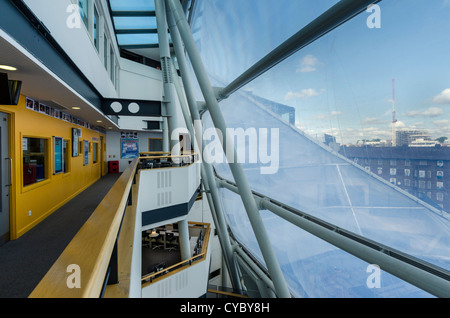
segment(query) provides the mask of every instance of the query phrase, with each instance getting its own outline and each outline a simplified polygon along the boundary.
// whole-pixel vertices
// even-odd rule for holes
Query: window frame
[[[163,149],[163,138],[148,138],[148,148],[149,152],[156,152],[161,151],[162,153]],[[151,150],[151,146],[150,148],[151,142],[153,140],[160,140],[161,142],[161,150]]]
[[[60,137],[53,136],[52,141],[52,148],[53,168],[53,175],[56,175],[64,173],[64,138]],[[57,156],[59,156],[60,166],[61,167],[57,169]],[[59,148],[60,146],[60,151],[57,152],[57,148],[56,148],[58,143],[60,143]]]
[[[99,162],[99,143],[97,142],[92,142],[92,159],[93,165],[98,164]]]
[[[50,170],[51,170],[50,165],[50,147],[52,139],[51,137],[38,136],[34,135],[22,135],[21,138],[22,142],[21,153],[21,186],[23,190],[31,190],[44,184],[50,181],[51,177]],[[43,163],[44,161],[44,178],[38,181],[36,175],[36,181],[28,184],[24,184],[25,180],[24,167],[25,169],[24,159],[25,155],[24,148],[24,139],[37,139],[44,140],[44,149],[43,154],[44,158]],[[30,146],[27,142],[27,148]]]
[[[94,2],[94,6],[93,25],[93,38],[94,46],[99,54],[100,52],[100,14],[96,4]]]
[[[81,20],[85,26],[89,34],[89,29],[90,14],[89,5],[90,5],[89,0],[78,0],[77,2],[80,16]],[[86,6],[86,7],[82,5],[83,4],[87,5]]]

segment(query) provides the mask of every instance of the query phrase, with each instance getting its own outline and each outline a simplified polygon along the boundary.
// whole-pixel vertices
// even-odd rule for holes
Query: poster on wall
[[[90,141],[86,140],[84,142],[84,165],[88,165],[89,161],[89,142]]]
[[[79,153],[79,140],[78,129],[76,128],[72,128],[72,157],[78,157]]]
[[[121,139],[121,158],[124,159],[131,159],[138,158],[139,156],[139,151],[138,140],[134,139]]]
[[[34,110],[34,100],[31,99],[27,97],[26,100],[26,108],[32,110]]]
[[[54,174],[58,174],[62,172],[64,163],[63,162],[63,139],[60,137],[55,137],[53,138],[54,146]]]

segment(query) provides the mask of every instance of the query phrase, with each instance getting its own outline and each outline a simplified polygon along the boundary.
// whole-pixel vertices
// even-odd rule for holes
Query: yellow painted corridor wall
[[[13,186],[11,190],[10,221],[11,239],[16,239],[25,233],[78,194],[101,178],[101,164],[103,164],[103,175],[106,174],[106,136],[96,131],[43,114],[26,108],[26,97],[21,96],[18,106],[0,106],[0,111],[10,114],[10,155],[13,160]],[[43,138],[48,140],[47,147],[49,147],[47,151],[48,179],[28,186],[23,185],[23,147],[22,143],[23,137]],[[82,128],[82,140],[90,141],[89,164],[83,165],[84,159],[81,149],[78,157],[69,156],[69,163],[70,169],[68,173],[53,175],[54,155],[52,136],[61,137],[72,142],[72,128]],[[98,163],[93,163],[93,143],[98,143]],[[100,163],[100,151],[103,151],[103,163]],[[101,137],[103,137],[103,150],[100,146]]]

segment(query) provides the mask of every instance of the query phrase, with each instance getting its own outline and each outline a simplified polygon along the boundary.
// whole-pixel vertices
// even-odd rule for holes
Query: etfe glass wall
[[[428,1],[384,0],[288,58],[221,102],[221,109],[230,128],[246,132],[235,139],[245,171],[252,189],[314,216],[448,270],[450,265],[449,179],[450,153],[446,138],[450,135],[449,107],[450,101],[450,73],[446,71],[450,65],[450,41],[445,41],[441,35],[450,29],[450,5],[443,1]],[[337,1],[228,1],[198,0],[193,17],[192,28],[213,86],[225,86],[274,48],[333,5]],[[382,271],[379,281],[371,280],[372,266],[282,220],[268,211],[262,211],[267,230],[292,293],[299,297],[430,297],[427,293]],[[222,189],[224,204],[230,227],[239,241],[264,263],[239,196]],[[215,161],[215,169],[222,177],[233,180],[227,164]],[[212,125],[209,115],[204,114],[204,130],[209,133]],[[295,109],[295,122],[286,119],[286,109]],[[211,146],[216,138],[205,136]]]

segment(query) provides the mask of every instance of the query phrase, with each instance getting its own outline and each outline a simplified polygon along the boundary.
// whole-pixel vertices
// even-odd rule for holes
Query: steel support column
[[[269,53],[239,76],[224,88],[219,91],[217,95],[218,100],[224,99],[234,92],[296,52],[305,47],[350,19],[367,9],[369,5],[380,2],[382,0],[341,0],[317,18]]]
[[[234,178],[239,188],[239,193],[241,197],[258,243],[268,269],[275,286],[276,292],[278,297],[287,298],[291,297],[289,290],[274,251],[272,247],[258,208],[254,199],[242,167],[239,163],[235,150],[233,163],[229,164],[231,170]],[[203,65],[200,55],[197,49],[189,26],[184,15],[180,2],[176,0],[167,0],[184,44],[194,69],[195,73],[215,126],[222,131],[224,138],[222,145],[224,152],[227,153],[227,147],[234,150],[234,140],[228,138],[225,121],[219,107],[215,94]]]
[[[163,146],[166,142],[165,139],[169,138],[170,148],[170,152],[175,156],[180,155],[180,146],[178,136],[176,139],[172,137],[172,133],[178,128],[177,107],[175,96],[175,87],[174,87],[172,74],[170,66],[170,57],[171,59],[168,33],[167,28],[166,12],[164,0],[155,0],[155,9],[158,28],[159,51],[160,51],[161,66],[163,81],[164,94],[163,101],[163,105],[165,105],[166,114],[164,114],[167,120],[168,130],[164,131]]]
[[[178,222],[179,241],[180,247],[181,259],[184,260],[190,259],[192,257],[190,249],[189,236],[189,230],[187,218],[183,220]]]
[[[172,135],[179,125],[177,113],[176,95],[176,91],[173,79],[169,41],[165,5],[164,0],[155,0],[155,8],[158,30],[158,34],[162,74],[163,74],[164,96],[163,102],[166,106],[168,127],[163,128],[168,128],[165,132],[165,139],[169,138],[170,144],[170,151],[172,156],[176,156],[180,154],[180,147],[178,134],[174,139]],[[186,260],[192,257],[190,249],[189,238],[189,229],[186,219],[178,223],[180,235],[179,241],[180,243],[181,260]],[[167,146],[167,142],[163,142],[164,149]]]
[[[257,193],[253,194],[261,207],[261,208],[266,209],[313,235],[369,263],[379,265],[381,269],[405,281],[438,297],[442,297],[446,298],[450,297],[450,275],[449,271],[406,254],[387,246],[350,232],[312,216]],[[239,192],[237,185],[229,181],[222,179],[218,179],[219,185],[235,193]]]
[[[202,129],[200,116],[197,108],[197,104],[193,90],[183,46],[181,38],[169,8],[167,10],[167,19],[172,40],[180,69],[188,106],[189,113],[184,103],[184,97],[181,93],[181,85],[177,84],[177,78],[174,78],[186,124],[191,135],[195,152],[202,154],[203,150],[203,146]],[[233,287],[237,290],[242,290],[239,274],[232,250],[222,205],[213,170],[209,163],[205,162],[202,155],[202,166],[201,173],[206,192],[207,197],[216,227],[218,231],[219,240]]]

